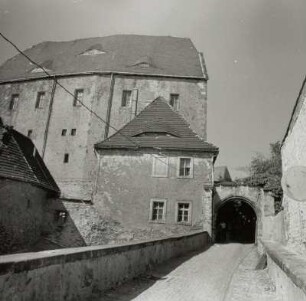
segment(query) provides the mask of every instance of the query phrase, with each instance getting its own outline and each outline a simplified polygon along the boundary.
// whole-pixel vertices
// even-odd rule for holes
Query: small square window
[[[177,204],[177,220],[175,220],[179,223],[190,223],[191,221],[191,203],[189,202],[180,202],[178,203]]]
[[[33,130],[28,130],[27,137],[31,138],[32,136]]]
[[[84,89],[76,89],[75,92],[74,96],[74,100],[73,105],[76,106],[81,106],[81,104],[83,100],[84,93]]]
[[[69,162],[69,154],[67,153],[65,153],[64,157],[64,161],[62,162],[67,163]]]
[[[150,220],[156,222],[165,222],[166,204],[166,200],[151,200],[150,213]]]
[[[62,129],[62,133],[61,134],[62,136],[66,136],[67,132],[67,129]]]
[[[179,164],[178,175],[179,177],[192,178],[193,176],[193,162],[192,158],[179,158]]]
[[[37,95],[36,101],[35,108],[43,108],[45,104],[45,92],[38,92]]]
[[[71,136],[75,136],[76,134],[76,129],[71,129]]]
[[[153,161],[152,176],[155,177],[168,177],[168,157],[156,155],[153,156]]]
[[[173,108],[173,109],[177,111],[179,108],[179,94],[170,94],[170,99],[169,103]]]
[[[121,106],[124,107],[130,107],[131,103],[131,101],[132,91],[130,90],[123,90],[122,97],[122,101]]]
[[[13,94],[11,98],[9,109],[11,110],[15,110],[17,107],[19,99],[19,94]]]

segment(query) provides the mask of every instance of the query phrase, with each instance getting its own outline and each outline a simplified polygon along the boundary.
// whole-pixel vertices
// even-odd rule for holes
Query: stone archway
[[[257,215],[256,210],[253,206],[252,202],[244,198],[240,197],[230,197],[218,205],[215,209],[215,219],[214,217],[215,224],[215,241],[219,243],[239,242],[240,243],[255,243],[256,239],[257,227]]]
[[[265,233],[267,226],[268,221],[265,217],[269,216],[274,215],[274,201],[272,197],[268,194],[258,187],[253,187],[234,185],[215,185],[213,193],[212,231],[212,235],[213,241],[216,241],[217,227],[216,221],[217,217],[218,210],[227,203],[235,199],[238,199],[249,205],[254,211],[256,215],[256,224],[255,243],[260,239],[266,235]]]

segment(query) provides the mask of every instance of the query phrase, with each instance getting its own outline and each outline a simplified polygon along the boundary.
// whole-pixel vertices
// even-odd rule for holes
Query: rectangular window
[[[153,159],[152,176],[155,177],[168,177],[168,157],[156,155],[153,155]]]
[[[177,203],[177,222],[180,223],[190,223],[191,221],[191,203],[189,202],[181,202]]]
[[[193,162],[192,158],[179,158],[179,163],[178,176],[181,177],[192,178],[193,176]]]
[[[17,106],[19,99],[19,94],[13,94],[11,98],[9,109],[11,110],[15,110],[17,107]]]
[[[84,90],[85,89],[76,89],[75,92],[74,96],[74,100],[73,105],[76,106],[81,106],[81,102],[83,102]]]
[[[64,163],[68,163],[69,161],[69,155],[67,152],[64,156]]]
[[[169,103],[173,108],[174,110],[178,110],[179,108],[179,94],[170,94],[170,99]]]
[[[37,95],[36,101],[35,108],[43,108],[45,103],[45,92],[38,92]]]
[[[68,217],[68,213],[67,211],[57,210],[55,212],[54,218],[56,222],[57,222],[59,226],[62,226],[66,221]]]
[[[151,200],[150,213],[150,220],[152,221],[159,222],[163,222],[165,221],[166,205],[166,200]]]
[[[27,137],[31,138],[33,131],[34,130],[28,130]]]
[[[71,136],[75,136],[76,134],[76,129],[71,129]]]
[[[62,133],[61,134],[62,136],[66,136],[67,132],[67,129],[62,129]]]
[[[123,90],[122,97],[122,101],[121,106],[124,107],[130,107],[131,103],[131,99],[132,91],[130,90]]]

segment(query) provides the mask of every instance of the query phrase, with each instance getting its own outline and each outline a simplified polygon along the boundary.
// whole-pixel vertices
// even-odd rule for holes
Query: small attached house
[[[138,115],[118,132],[107,139],[95,145],[99,158],[98,174],[93,199],[95,205],[104,217],[111,217],[122,224],[125,229],[133,229],[136,240],[138,232],[150,233],[158,231],[168,235],[195,230],[205,230],[211,233],[211,222],[213,175],[213,165],[218,153],[218,148],[206,142],[196,134],[182,116],[171,107],[163,98],[159,97],[150,104]]]
[[[0,254],[10,253],[13,252],[27,250],[40,239],[41,235],[48,227],[48,218],[52,222],[53,216],[48,216],[48,207],[50,198],[59,196],[60,192],[58,187],[31,140],[27,137],[16,131],[8,127],[4,127],[0,121],[0,243]]]

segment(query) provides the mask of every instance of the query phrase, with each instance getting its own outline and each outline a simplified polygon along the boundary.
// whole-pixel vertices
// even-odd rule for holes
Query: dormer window
[[[135,135],[132,137],[150,137],[148,136],[155,137],[160,137],[158,136],[165,137],[176,137],[178,136],[171,134],[173,133],[163,132],[158,132],[151,131],[147,132],[143,132]]]
[[[145,68],[154,67],[152,61],[152,59],[148,56],[144,56],[140,58],[136,61],[136,62],[130,65],[130,67],[136,67]]]
[[[88,56],[93,56],[107,53],[105,52],[100,44],[96,44],[91,46],[83,52],[79,54],[81,55]]]
[[[44,71],[50,72],[52,68],[53,61],[51,60],[47,60],[40,64],[42,66],[40,67],[34,67],[31,71],[31,73],[35,73],[46,72]]]

